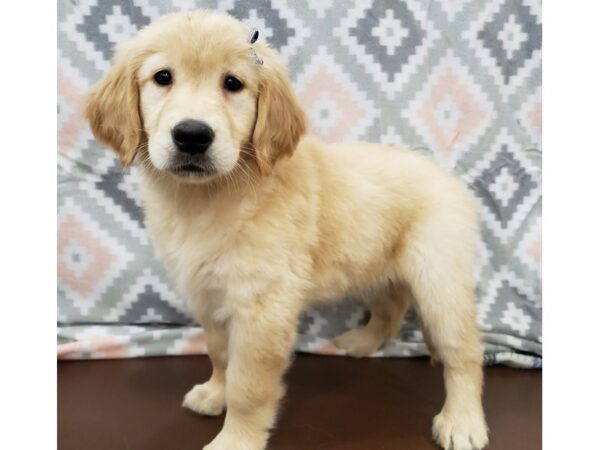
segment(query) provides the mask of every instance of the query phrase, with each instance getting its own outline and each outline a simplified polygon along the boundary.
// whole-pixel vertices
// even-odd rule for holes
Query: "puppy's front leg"
[[[204,450],[263,450],[266,446],[270,429],[274,424],[278,403],[284,392],[282,377],[290,361],[296,334],[296,327],[299,313],[294,309],[293,302],[287,303],[281,300],[259,299],[251,305],[239,309],[231,319],[229,339],[229,358],[226,373],[226,390],[227,412],[223,428],[217,436]]]
[[[195,385],[185,396],[183,402],[183,406],[195,412],[205,415],[218,415],[222,413],[226,406],[225,393],[225,373],[227,365],[227,353],[228,341],[227,330],[225,324],[219,323],[213,323],[207,320],[203,322],[204,333],[207,349],[212,365],[212,373],[211,377],[207,382]]]

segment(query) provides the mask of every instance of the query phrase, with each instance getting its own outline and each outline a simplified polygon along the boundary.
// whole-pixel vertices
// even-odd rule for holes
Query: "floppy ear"
[[[112,148],[118,156],[123,166],[127,167],[132,163],[139,148],[146,139],[142,126],[139,110],[139,94],[134,69],[122,59],[116,63],[100,82],[88,94],[85,113],[95,137]]]
[[[259,90],[257,105],[257,118],[252,140],[260,173],[266,175],[271,173],[273,166],[278,159],[285,155],[291,156],[295,149],[302,135],[306,132],[307,126],[306,116],[299,104],[287,75],[285,68],[274,56],[267,53],[264,64],[261,68],[263,72]]]

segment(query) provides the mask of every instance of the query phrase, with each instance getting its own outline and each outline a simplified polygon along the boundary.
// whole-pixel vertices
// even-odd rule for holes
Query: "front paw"
[[[482,414],[451,414],[443,411],[435,417],[433,423],[433,437],[444,450],[480,450],[487,446],[488,442],[488,432],[486,424]]]
[[[264,450],[266,447],[266,438],[260,437],[253,438],[246,433],[233,433],[222,430],[211,443],[203,447],[203,450]]]
[[[211,380],[205,383],[196,385],[185,395],[182,405],[184,407],[199,414],[213,416],[219,415],[224,411],[226,402],[225,399],[225,388],[223,384]]]

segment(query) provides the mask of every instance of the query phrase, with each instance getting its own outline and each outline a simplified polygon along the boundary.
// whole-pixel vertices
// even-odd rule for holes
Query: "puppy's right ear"
[[[125,58],[120,58],[107,74],[88,94],[85,113],[95,137],[112,148],[118,156],[123,166],[127,167],[132,163],[140,146],[146,139],[139,112],[139,91],[132,65],[126,63]]]

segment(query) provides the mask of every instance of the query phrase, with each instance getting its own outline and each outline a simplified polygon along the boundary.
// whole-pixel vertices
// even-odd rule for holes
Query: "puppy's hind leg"
[[[334,344],[338,347],[344,349],[348,355],[355,357],[364,357],[376,352],[385,342],[396,335],[402,323],[404,317],[410,305],[410,293],[404,285],[390,283],[388,287],[384,289],[378,294],[366,301],[370,311],[371,316],[367,325],[347,331],[334,339]]]
[[[456,249],[452,250],[435,244],[435,237],[418,241],[407,253],[403,262],[403,271],[412,288],[415,306],[429,343],[444,368],[444,379],[446,391],[446,399],[441,412],[434,418],[433,429],[434,438],[445,450],[480,450],[488,444],[488,433],[481,400],[483,379],[482,360],[483,356],[476,319],[475,295],[471,260],[468,249]]]

